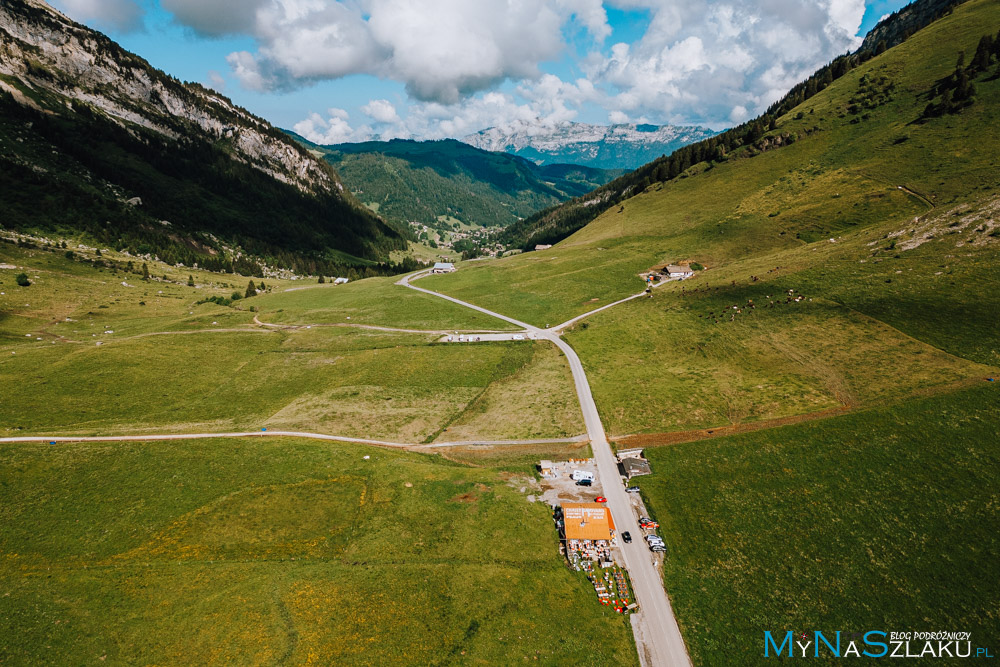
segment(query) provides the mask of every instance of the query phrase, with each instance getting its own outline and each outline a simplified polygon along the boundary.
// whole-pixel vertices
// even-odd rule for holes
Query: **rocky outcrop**
[[[878,23],[866,36],[858,51],[870,51],[874,52],[884,49],[891,48],[903,42],[911,35],[952,10],[967,0],[916,0],[888,16]]]
[[[103,35],[69,19],[40,0],[4,0],[0,5],[0,74],[11,78],[2,86],[25,104],[39,104],[35,92],[56,104],[74,101],[100,111],[124,127],[139,126],[179,141],[201,140],[226,143],[233,157],[281,181],[310,192],[343,192],[335,172],[265,121],[237,106],[223,96],[196,84],[184,84],[123,49]]]

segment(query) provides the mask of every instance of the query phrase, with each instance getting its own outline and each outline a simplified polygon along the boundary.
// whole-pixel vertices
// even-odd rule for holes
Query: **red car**
[[[599,497],[595,498],[595,502],[599,503],[603,503],[608,502],[606,498],[602,496],[597,496]]]

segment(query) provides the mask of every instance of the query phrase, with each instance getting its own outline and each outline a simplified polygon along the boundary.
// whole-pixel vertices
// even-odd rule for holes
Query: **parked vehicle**
[[[657,544],[650,545],[650,551],[658,553],[666,553],[666,549],[665,545]]]
[[[607,502],[607,498],[602,496],[599,496],[595,498],[595,502],[600,503],[605,503]]]
[[[578,486],[592,486],[592,480],[590,479],[581,479],[576,482],[577,487]]]
[[[636,486],[630,486],[625,489],[625,491],[631,493],[636,493],[640,492],[640,487]]]
[[[593,472],[584,471],[580,470],[574,470],[571,474],[571,479],[578,481],[586,479],[593,481],[595,476]]]
[[[624,543],[631,543],[632,541],[631,535],[628,531],[624,531],[622,534],[622,539]]]

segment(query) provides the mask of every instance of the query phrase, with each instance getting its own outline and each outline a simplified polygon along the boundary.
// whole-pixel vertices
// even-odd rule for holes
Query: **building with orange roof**
[[[567,541],[578,540],[578,541],[609,542],[615,537],[615,525],[610,511],[604,503],[566,503],[562,505],[565,537]]]

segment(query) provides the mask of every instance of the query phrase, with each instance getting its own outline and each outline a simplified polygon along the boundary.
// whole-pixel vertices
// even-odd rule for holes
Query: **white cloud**
[[[516,0],[245,0],[237,11],[203,0],[160,0],[178,21],[205,35],[248,34],[256,40],[256,49],[229,54],[228,62],[245,88],[262,92],[292,89],[317,82],[361,73],[404,84],[409,100],[400,105],[374,99],[362,108],[385,136],[458,136],[490,126],[517,123],[546,127],[575,119],[583,109],[603,108],[609,119],[650,119],[654,122],[697,123],[720,127],[757,114],[822,64],[858,45],[855,35],[865,10],[864,0]],[[644,35],[631,43],[604,44],[611,33],[605,5],[648,12],[650,19]],[[589,35],[589,42],[574,38],[574,48],[587,52],[576,61],[585,76],[569,82],[544,72],[545,64],[566,57],[564,34]],[[358,134],[345,119],[332,114],[311,128],[318,136]],[[69,2],[98,4],[98,0],[65,0]],[[504,80],[513,84],[498,93]]]
[[[349,113],[345,110],[340,108],[332,107],[328,109],[328,113],[331,117],[340,119],[346,121],[349,119]]]
[[[300,135],[315,143],[324,145],[363,141],[373,137],[372,128],[368,126],[362,126],[356,129],[352,128],[348,121],[350,116],[343,109],[331,108],[329,112],[329,117],[325,119],[317,113],[313,113],[307,118],[295,124],[292,129]]]
[[[641,39],[631,44],[615,44],[604,57],[588,59],[586,66],[589,79],[614,91],[605,104],[607,108],[674,122],[701,123],[719,126],[757,114],[820,66],[858,45],[857,31],[864,12],[864,0],[756,0],[747,3],[730,0],[691,0],[682,4],[668,0],[619,0],[618,4],[651,12],[651,23]]]
[[[378,123],[389,124],[395,124],[401,121],[394,106],[388,100],[380,99],[372,100],[361,108],[361,111]]]
[[[629,116],[623,112],[619,110],[614,110],[608,113],[608,119],[611,124],[625,124],[629,122]]]
[[[598,44],[612,32],[601,0],[493,0],[484,3],[465,0],[245,0],[237,10],[225,3],[196,0],[161,0],[164,8],[173,13],[174,19],[204,35],[249,34],[257,41],[256,53],[242,52],[229,56],[232,67],[245,86],[254,90],[290,89],[324,79],[334,79],[353,74],[368,74],[402,82],[413,99],[451,104],[509,79],[517,81],[538,76],[540,63],[559,58],[565,48],[561,31],[569,23],[580,25]],[[96,3],[106,0],[71,0]]]
[[[82,22],[94,22],[100,26],[119,31],[128,32],[139,30],[143,25],[144,9],[134,0],[60,0],[52,4],[75,20]]]

